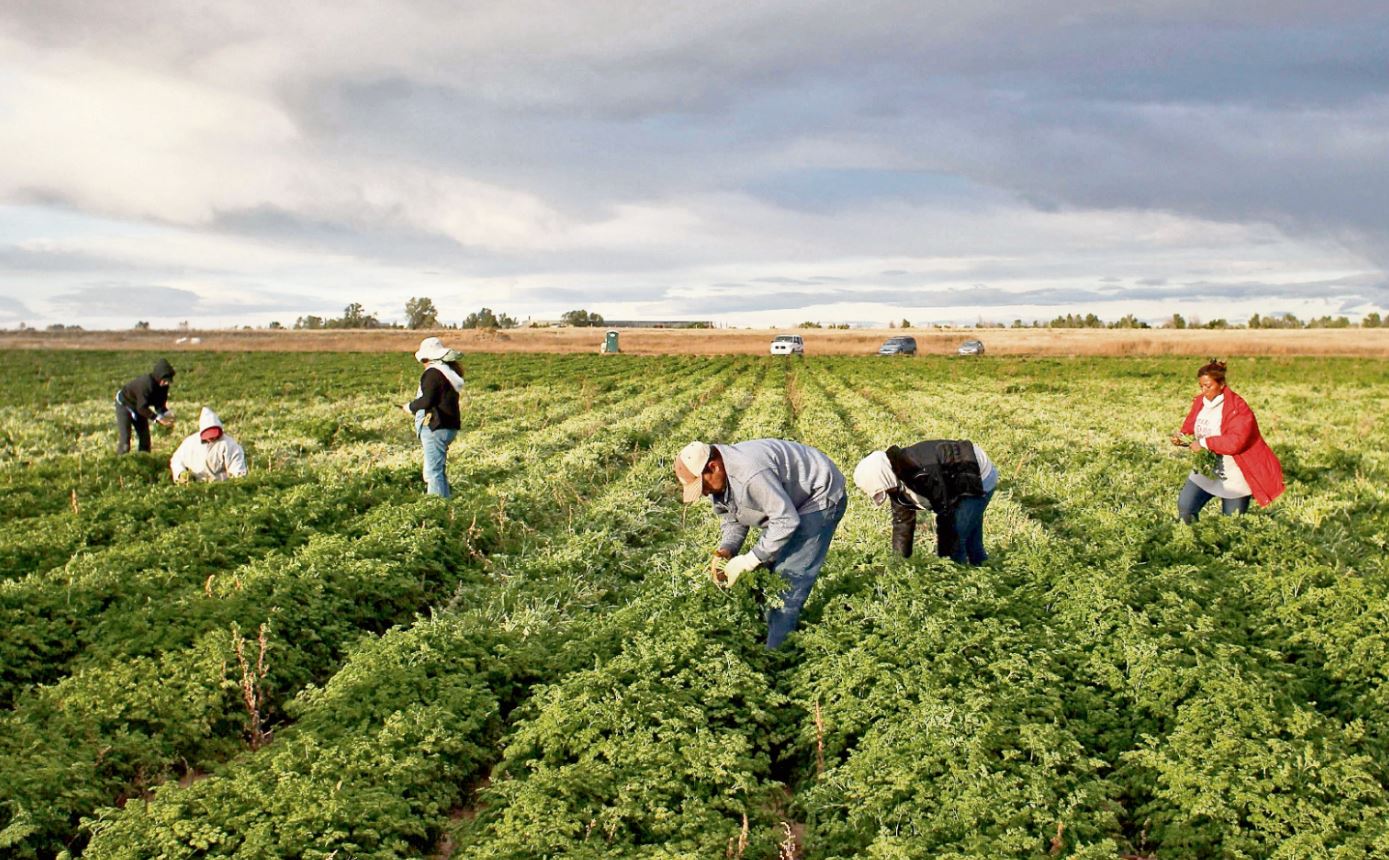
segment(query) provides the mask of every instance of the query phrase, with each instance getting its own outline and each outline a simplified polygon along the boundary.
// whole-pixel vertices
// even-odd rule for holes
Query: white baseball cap
[[[695,502],[703,495],[702,474],[711,456],[711,445],[695,440],[683,448],[675,460],[675,472],[683,487],[683,503],[688,504]]]

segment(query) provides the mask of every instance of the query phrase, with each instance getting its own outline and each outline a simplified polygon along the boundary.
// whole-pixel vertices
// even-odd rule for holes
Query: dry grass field
[[[886,337],[903,332],[916,337],[922,354],[950,354],[965,338],[982,338],[989,354],[1055,356],[1240,355],[1291,355],[1389,357],[1389,329],[1229,330],[1165,330],[1006,329],[964,330],[918,329],[818,330],[722,329],[706,330],[622,329],[621,350],[628,354],[764,355],[774,334],[795,332],[805,338],[807,355],[873,354]],[[547,328],[493,332],[481,331],[341,330],[323,331],[217,330],[186,332],[160,331],[104,331],[76,332],[0,331],[0,349],[138,349],[162,350],[362,352],[412,351],[421,337],[436,333],[449,344],[469,353],[578,353],[599,351],[603,329]]]

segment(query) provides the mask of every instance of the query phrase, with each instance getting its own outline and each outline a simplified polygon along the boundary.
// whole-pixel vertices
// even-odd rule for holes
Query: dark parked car
[[[981,340],[975,339],[970,339],[961,344],[956,353],[961,356],[978,355],[983,355],[985,352],[985,347]]]
[[[878,355],[915,355],[917,351],[917,344],[913,336],[895,336],[886,340],[878,351]]]

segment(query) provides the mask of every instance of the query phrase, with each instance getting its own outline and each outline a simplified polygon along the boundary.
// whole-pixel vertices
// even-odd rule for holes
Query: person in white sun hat
[[[242,477],[247,474],[248,469],[244,450],[235,439],[226,433],[221,420],[211,408],[203,407],[200,414],[198,432],[188,436],[183,440],[170,459],[170,468],[173,480],[179,483],[191,481],[213,482]]]
[[[683,487],[683,500],[687,504],[709,495],[714,511],[722,516],[722,540],[711,561],[711,574],[719,585],[732,588],[741,574],[765,564],[788,582],[781,596],[782,605],[768,610],[766,648],[777,649],[797,625],[799,616],[819,573],[847,503],[844,476],[821,450],[787,440],[765,439],[732,444],[712,445],[696,441],[686,446],[677,457],[674,470]],[[751,527],[762,529],[758,540],[751,550],[739,555]]]
[[[459,393],[464,385],[459,352],[445,346],[438,337],[429,337],[422,340],[414,358],[424,366],[416,398],[402,407],[414,420],[415,431],[421,443],[423,455],[422,473],[428,494],[450,499],[451,491],[446,472],[447,453],[461,426]]]

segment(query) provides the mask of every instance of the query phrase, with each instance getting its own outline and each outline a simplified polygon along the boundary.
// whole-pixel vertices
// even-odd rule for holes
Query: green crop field
[[[450,452],[451,502],[423,496],[418,446],[398,405],[413,396],[419,370],[406,355],[178,353],[171,401],[181,418],[176,433],[155,429],[154,454],[114,458],[113,391],[157,357],[152,354],[0,351],[0,857],[460,858],[1389,857],[1389,382],[1385,362],[1284,358],[1232,360],[1230,384],[1248,400],[1285,468],[1288,492],[1269,509],[1180,526],[1174,508],[1191,456],[1167,443],[1194,396],[1195,359],[951,359],[478,356],[465,360],[464,428]],[[1003,480],[985,521],[990,562],[968,569],[933,557],[928,528],[910,562],[889,554],[889,514],[855,494],[798,631],[781,652],[763,652],[761,610],[777,579],[759,570],[725,593],[704,572],[719,529],[707,503],[681,507],[671,459],[687,440],[729,441],[774,436],[821,447],[847,472],[870,449],[935,437],[972,438],[997,462]],[[206,403],[246,447],[252,474],[237,483],[172,485],[166,458]]]

